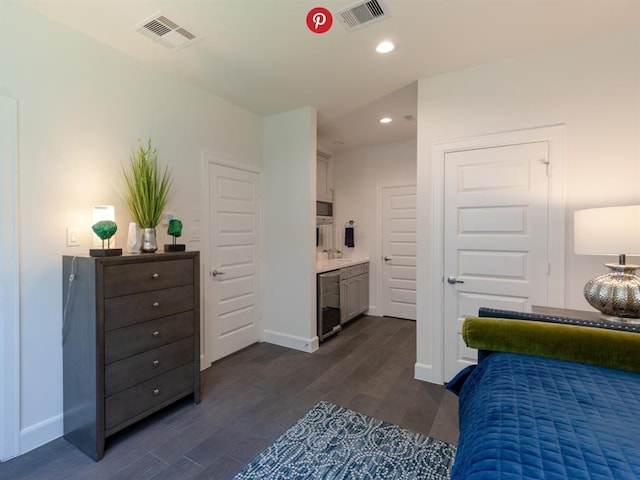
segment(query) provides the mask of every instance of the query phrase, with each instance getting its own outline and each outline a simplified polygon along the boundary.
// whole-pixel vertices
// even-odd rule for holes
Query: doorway
[[[208,187],[207,197],[208,243],[204,283],[204,336],[205,366],[260,340],[259,272],[260,230],[259,172],[205,154],[205,166],[207,171]]]
[[[381,193],[382,253],[381,276],[381,303],[382,315],[412,320],[416,320],[416,234],[417,230],[416,213],[416,185],[383,187]]]
[[[548,155],[548,141],[537,142],[446,152],[445,157],[444,216],[444,341],[444,380],[449,380],[461,369],[477,361],[476,351],[467,347],[461,336],[462,324],[465,317],[477,315],[480,306],[510,310],[529,311],[532,304],[547,305],[548,183],[547,173]]]
[[[459,333],[459,327],[464,316],[477,315],[477,306],[498,306],[526,311],[533,303],[564,306],[564,204],[562,195],[564,150],[564,126],[552,126],[484,136],[434,144],[432,148],[432,198],[431,239],[433,248],[431,258],[431,291],[428,296],[431,302],[427,309],[431,317],[425,323],[419,338],[433,338],[432,364],[416,363],[416,377],[437,383],[448,380],[463,366],[475,362],[475,352],[466,349]],[[538,288],[539,283],[545,284],[543,289]]]

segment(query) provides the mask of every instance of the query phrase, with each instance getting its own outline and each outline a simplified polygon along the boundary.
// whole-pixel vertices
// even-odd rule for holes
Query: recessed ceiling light
[[[392,120],[390,117],[384,117],[380,119],[379,122],[383,124],[387,124],[393,121]]]
[[[395,49],[395,45],[390,41],[383,41],[377,45],[376,50],[377,52],[382,54],[391,52]]]

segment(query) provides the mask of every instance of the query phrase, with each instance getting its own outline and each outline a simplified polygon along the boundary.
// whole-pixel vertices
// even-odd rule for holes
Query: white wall
[[[335,202],[334,209],[336,236],[336,247],[342,251],[345,258],[357,258],[366,257],[370,259],[370,314],[374,315],[378,314],[378,280],[381,258],[380,219],[377,218],[376,206],[379,201],[380,189],[389,186],[416,185],[416,141],[412,141],[384,144],[343,150],[335,154],[334,159]],[[344,226],[349,219],[356,222],[354,248],[344,247]]]
[[[19,372],[16,368],[19,363],[19,348],[18,343],[20,327],[19,304],[19,244],[17,207],[18,203],[17,177],[17,118],[17,103],[15,99],[4,97],[0,91],[0,215],[3,227],[0,233],[0,462],[12,457],[19,452],[19,393]]]
[[[602,262],[614,259],[582,257],[573,255],[573,212],[580,208],[640,202],[639,176],[640,158],[640,31],[626,31],[592,39],[564,47],[419,80],[418,131],[418,304],[418,365],[432,365],[440,360],[434,358],[429,343],[433,333],[433,324],[443,320],[428,318],[432,300],[429,269],[431,246],[430,217],[431,201],[430,194],[431,146],[433,142],[554,124],[566,124],[567,137],[565,163],[566,243],[565,307],[589,309],[582,296],[583,285],[589,278],[605,272]]]
[[[200,249],[200,244],[192,239],[200,215],[202,156],[204,150],[238,162],[261,165],[262,118],[199,89],[157,73],[122,55],[12,2],[3,2],[0,20],[0,91],[18,100],[19,204],[21,299],[21,374],[21,452],[27,451],[62,434],[61,256],[87,254],[91,244],[91,209],[94,204],[115,204],[118,227],[117,246],[125,246],[128,218],[117,193],[121,162],[127,162],[137,138],[152,138],[158,150],[159,159],[173,167],[175,190],[169,208],[185,225],[184,238],[190,250]],[[65,242],[65,229],[68,225],[80,228],[81,247],[67,248]],[[163,234],[158,243],[165,243]]]
[[[264,118],[264,136],[262,182],[263,204],[263,259],[262,280],[264,341],[310,352],[318,348],[316,321],[315,239],[316,151],[316,112],[314,108],[306,107],[293,111]]]

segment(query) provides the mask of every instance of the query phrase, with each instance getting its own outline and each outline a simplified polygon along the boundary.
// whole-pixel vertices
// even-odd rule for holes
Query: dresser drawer
[[[107,298],[184,285],[193,283],[194,267],[193,261],[188,259],[149,262],[104,266],[104,296]]]
[[[105,318],[105,330],[110,330],[190,310],[194,309],[193,285],[178,287],[107,299],[104,306]]]
[[[105,332],[105,363],[109,364],[118,360],[150,350],[186,337],[192,336],[194,332],[194,318],[192,310],[175,315]]]
[[[110,396],[128,388],[174,369],[186,363],[193,362],[194,337],[188,337],[183,339],[107,365],[105,369],[105,395]]]
[[[107,432],[121,424],[145,412],[176,398],[181,395],[185,395],[193,391],[194,381],[194,366],[192,362],[146,381],[114,395],[107,397],[105,401],[105,428]]]

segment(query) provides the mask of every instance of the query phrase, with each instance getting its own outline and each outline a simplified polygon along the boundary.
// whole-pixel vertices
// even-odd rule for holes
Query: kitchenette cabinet
[[[318,201],[333,202],[333,197],[334,186],[333,177],[333,172],[331,156],[323,152],[319,151],[317,152],[316,175],[316,198]]]
[[[341,331],[343,325],[369,309],[369,261],[364,259],[333,259],[317,262],[317,317],[318,337],[321,342]]]
[[[340,285],[341,325],[349,321],[368,310],[369,306],[369,263],[367,262],[340,269]]]

